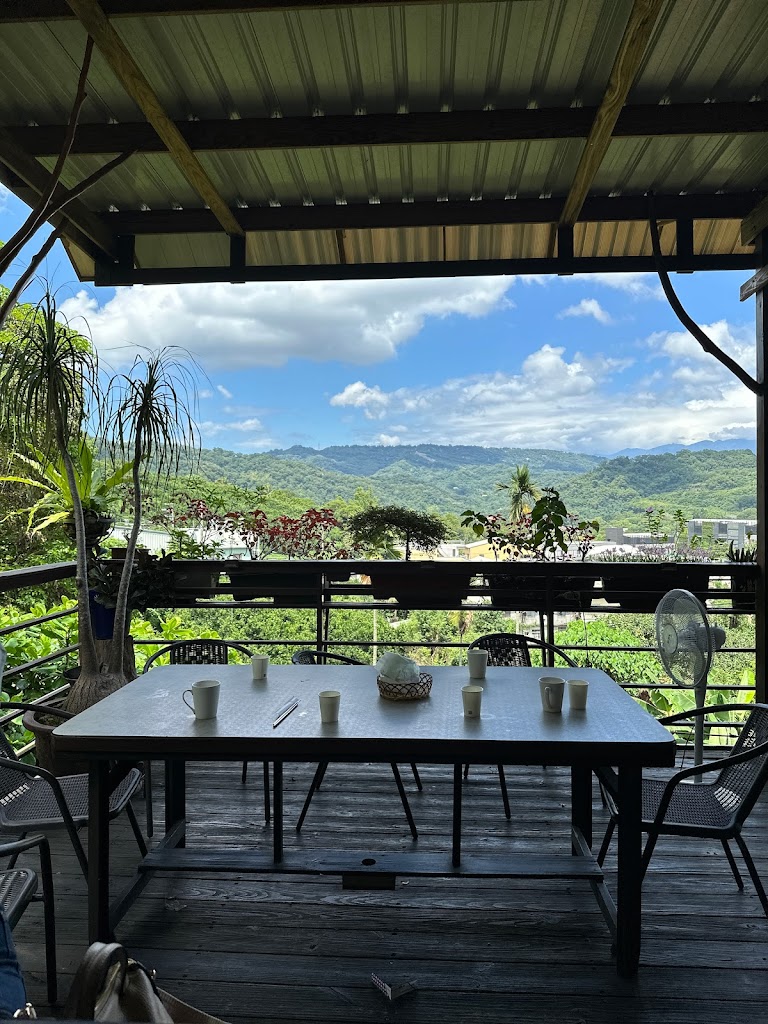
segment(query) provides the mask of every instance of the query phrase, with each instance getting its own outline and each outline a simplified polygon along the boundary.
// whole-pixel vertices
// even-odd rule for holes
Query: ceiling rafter
[[[0,127],[0,180],[28,205],[33,206],[46,191],[50,183],[50,172],[20,146],[15,141],[4,129]],[[79,199],[71,199],[62,211],[46,219],[55,227],[61,229],[73,243],[93,257],[103,253],[113,258],[116,251],[116,241],[115,236],[99,215],[91,211]],[[58,185],[53,195],[54,204],[66,191],[63,185]]]
[[[560,225],[571,225],[575,223],[610,144],[614,127],[620,115],[627,96],[636,76],[665,0],[634,0],[609,78],[607,86],[593,123],[573,179],[560,221]]]
[[[192,151],[223,151],[319,148],[329,147],[543,140],[587,138],[599,108],[562,108],[472,110],[432,113],[341,115],[175,121],[176,128]],[[624,107],[613,130],[613,137],[636,137],[768,133],[768,101],[647,105]],[[71,151],[73,155],[106,154],[130,150],[141,153],[163,152],[166,148],[153,126],[146,122],[80,124]],[[66,127],[62,125],[8,127],[9,133],[31,154],[38,157],[55,156],[60,150]]]
[[[451,0],[243,0],[239,2],[235,0],[102,0],[103,11],[109,17],[173,16],[211,14],[272,12],[289,10],[376,7],[392,6],[394,2],[401,6],[408,6],[446,4]],[[0,23],[24,23],[41,21],[72,20],[73,16],[67,5],[67,0],[2,0],[0,11]],[[461,3],[478,3],[484,0],[457,0]]]
[[[234,215],[205,170],[187,144],[134,59],[96,0],[67,0],[68,5],[91,37],[125,90],[137,104],[164,143],[174,161],[191,186],[211,210],[223,229],[229,234],[237,235],[243,232]]]
[[[453,200],[448,202],[422,201],[410,203],[361,203],[251,207],[237,210],[244,231],[300,231],[374,229],[507,224],[543,224],[556,222],[562,209],[564,198],[520,198],[512,200]],[[103,222],[117,235],[198,234],[218,231],[218,224],[210,211],[203,209],[123,211],[102,214]],[[756,204],[758,193],[659,195],[655,200],[659,218],[673,220],[739,220]],[[647,199],[643,196],[615,197],[590,197],[582,207],[579,220],[587,222],[647,221]]]

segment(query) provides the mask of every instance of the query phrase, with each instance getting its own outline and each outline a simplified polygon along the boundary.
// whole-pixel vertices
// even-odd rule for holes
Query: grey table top
[[[55,730],[57,748],[104,757],[123,755],[201,759],[350,760],[419,760],[454,764],[470,758],[490,763],[595,764],[670,766],[674,763],[674,737],[603,672],[589,669],[557,669],[556,674],[564,678],[586,678],[590,683],[587,711],[569,711],[566,694],[562,715],[543,712],[539,692],[540,668],[489,668],[484,684],[481,719],[463,717],[461,687],[469,681],[466,667],[431,667],[434,683],[429,699],[396,703],[379,697],[375,667],[270,665],[267,680],[253,682],[250,664],[222,666],[164,666],[151,670]],[[198,679],[215,678],[222,682],[217,719],[198,722],[182,700],[182,692]],[[318,693],[325,688],[342,692],[338,724],[320,724]],[[278,709],[294,695],[300,706],[275,729],[272,725]]]

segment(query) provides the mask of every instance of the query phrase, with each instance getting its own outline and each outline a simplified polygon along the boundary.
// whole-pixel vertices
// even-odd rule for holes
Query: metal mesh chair
[[[299,665],[321,665],[329,662],[346,665],[359,665],[363,663],[351,658],[330,652],[315,650],[301,650],[294,653],[292,657],[292,663]],[[301,829],[313,797],[322,784],[329,762],[319,762],[296,825],[297,832]],[[399,770],[397,764],[391,763],[390,765],[413,839],[417,839],[418,834]],[[411,763],[411,768],[418,790],[422,791],[422,785],[416,764]]]
[[[0,729],[0,775],[0,829],[25,836],[32,831],[65,828],[87,882],[89,864],[77,831],[88,822],[88,796],[89,780],[87,774],[76,774],[58,778],[42,768],[19,761],[4,732]],[[118,777],[109,799],[109,816],[111,820],[125,810],[142,856],[146,855],[147,849],[130,801],[142,783],[143,775],[137,768],[130,768]],[[29,707],[40,710],[39,705],[2,702],[0,708],[17,710]],[[62,710],[46,709],[46,713],[54,714],[62,718],[74,717]],[[17,854],[13,854],[8,867],[14,867]]]
[[[249,649],[238,643],[215,639],[202,638],[179,641],[160,649],[146,661],[143,670],[144,674],[161,657],[168,656],[172,665],[228,665],[230,653],[234,651],[246,655],[250,660],[251,654]],[[146,791],[147,831],[149,836],[153,836],[153,818],[151,772],[151,766],[147,761],[146,770]],[[265,820],[269,824],[271,817],[269,762],[263,762]],[[248,761],[242,763],[242,783],[246,784]]]
[[[554,657],[560,657],[569,667],[577,667],[575,662],[560,648],[536,638],[514,633],[493,633],[479,637],[469,645],[469,649],[480,649],[488,651],[488,665],[494,667],[532,667],[531,650],[541,651],[543,665],[548,655],[550,661],[554,661]],[[508,820],[511,816],[511,812],[503,764],[497,766],[505,815]],[[464,778],[468,778],[470,765],[465,765]]]
[[[704,716],[738,710],[750,712],[729,755],[714,762],[683,768],[668,779],[642,779],[642,826],[648,837],[642,856],[642,873],[644,877],[659,836],[666,834],[720,840],[738,888],[743,889],[743,883],[728,841],[733,839],[739,848],[766,916],[768,916],[768,899],[741,831],[768,778],[768,704],[731,704],[694,709],[660,719],[663,724],[672,724],[696,716]],[[601,769],[599,773],[607,794],[611,817],[597,860],[603,864],[620,814],[616,799],[615,779],[609,769]],[[715,775],[712,782],[691,785],[686,779]]]
[[[0,872],[0,906],[12,930],[31,902],[43,902],[46,967],[48,1001],[53,1004],[57,998],[56,958],[53,879],[49,843],[45,835],[35,835],[0,845],[0,857],[10,856],[14,859],[21,853],[35,848],[39,849],[42,893],[38,893],[38,878],[36,872],[28,868],[13,868]]]

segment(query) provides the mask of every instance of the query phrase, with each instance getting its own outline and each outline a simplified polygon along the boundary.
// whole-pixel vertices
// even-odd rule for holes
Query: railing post
[[[766,415],[766,394],[758,394],[756,398],[756,459],[757,493],[756,497],[757,517],[757,551],[758,577],[756,581],[755,628],[755,668],[756,700],[762,702],[766,700],[766,673],[768,669],[768,623],[766,573],[768,565],[768,475],[768,419]],[[765,287],[756,290],[756,373],[758,382],[765,385],[768,366],[768,305]],[[757,271],[768,265],[768,230],[764,230],[756,239]]]

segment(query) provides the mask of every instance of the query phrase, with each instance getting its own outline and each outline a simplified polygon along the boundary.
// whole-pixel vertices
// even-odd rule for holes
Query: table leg
[[[273,764],[273,857],[276,864],[280,863],[283,858],[283,763],[276,760]]]
[[[461,861],[462,804],[462,765],[457,763],[454,767],[453,798],[453,829],[452,852],[452,865],[459,868]]]
[[[639,964],[641,932],[641,901],[642,879],[641,871],[642,809],[642,770],[638,767],[621,767],[619,771],[618,792],[618,804],[619,810],[618,833],[617,930],[616,936],[617,958],[617,972],[623,977],[633,977],[637,972]]]
[[[184,760],[165,760],[165,818],[166,834],[178,822],[186,820],[186,787],[185,768],[186,764]],[[183,848],[187,843],[183,835],[176,845]]]
[[[109,784],[110,768],[108,760],[89,762],[88,867],[88,926],[89,942],[108,942],[112,939],[109,924],[109,802],[110,788]]]
[[[572,825],[580,830],[588,846],[592,846],[592,774],[589,767],[579,766],[571,766],[571,809]],[[572,852],[576,855],[579,852],[574,845]]]

